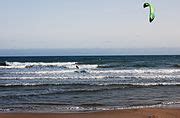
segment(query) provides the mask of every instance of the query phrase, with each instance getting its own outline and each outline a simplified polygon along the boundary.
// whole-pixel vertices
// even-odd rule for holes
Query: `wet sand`
[[[123,110],[106,111],[98,112],[80,113],[0,113],[0,118],[180,118],[180,108],[147,108],[143,109],[139,109]]]

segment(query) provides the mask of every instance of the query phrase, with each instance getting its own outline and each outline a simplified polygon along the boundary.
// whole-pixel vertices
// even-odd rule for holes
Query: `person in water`
[[[86,70],[81,70],[78,65],[76,65],[76,69],[78,69],[78,70],[74,72],[78,73],[87,73]]]
[[[79,69],[79,66],[76,65],[76,68]]]

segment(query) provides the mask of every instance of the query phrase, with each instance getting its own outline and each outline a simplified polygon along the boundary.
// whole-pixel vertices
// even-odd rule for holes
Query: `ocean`
[[[23,57],[0,57],[0,112],[51,112],[55,113],[64,112],[83,112],[107,110],[139,108],[148,107],[162,107],[171,105],[178,106],[180,103],[180,56],[173,55],[175,56],[49,56],[29,57],[31,56]]]

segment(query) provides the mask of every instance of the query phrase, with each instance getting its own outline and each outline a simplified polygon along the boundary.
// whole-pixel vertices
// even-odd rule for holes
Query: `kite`
[[[153,5],[149,3],[144,3],[143,7],[145,8],[149,7],[150,10],[149,19],[150,24],[155,18],[155,9]]]

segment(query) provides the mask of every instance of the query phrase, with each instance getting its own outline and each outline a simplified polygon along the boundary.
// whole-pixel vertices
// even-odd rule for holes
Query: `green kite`
[[[149,19],[150,24],[155,18],[155,9],[153,5],[149,3],[144,3],[143,7],[145,8],[149,7],[150,10]]]

